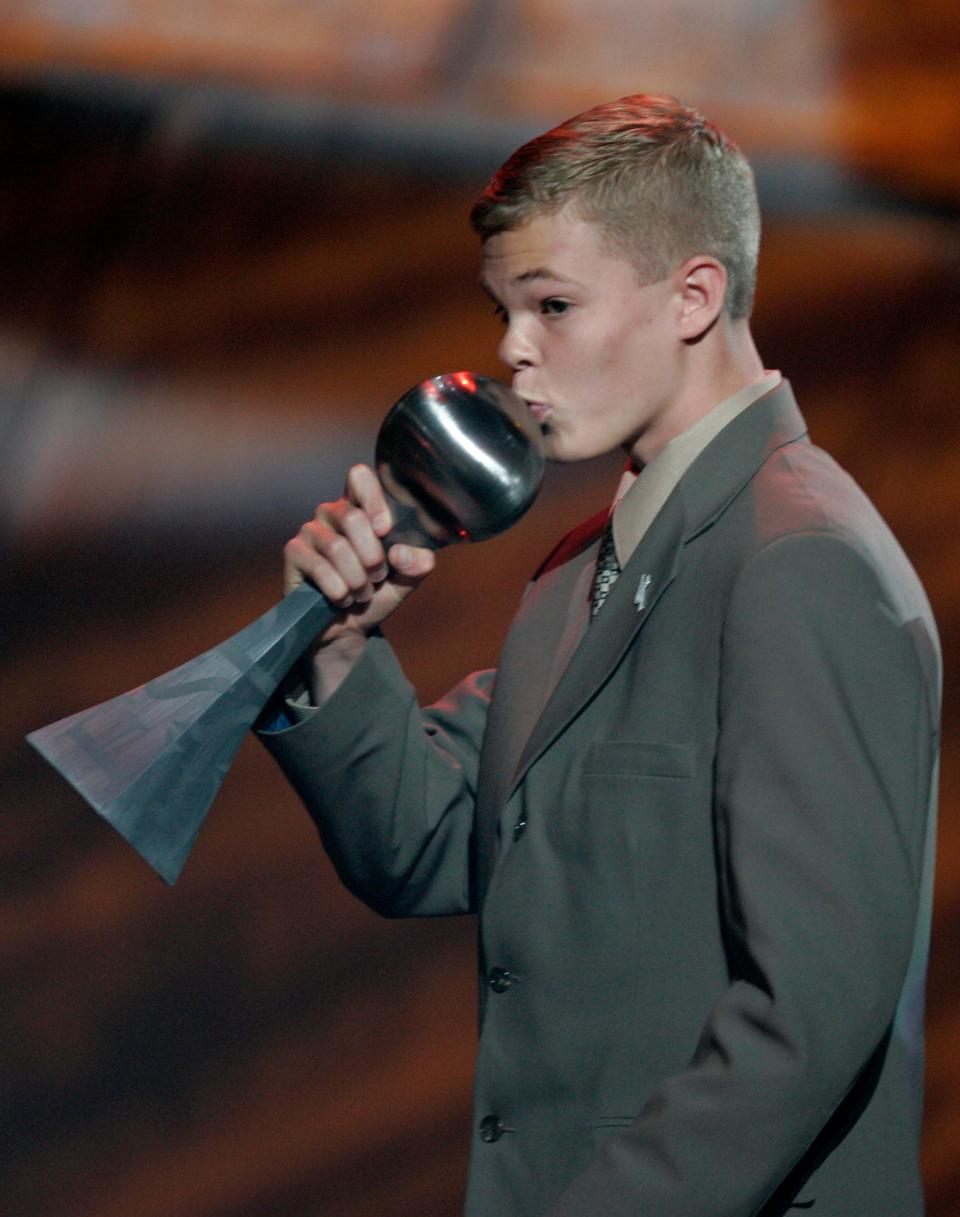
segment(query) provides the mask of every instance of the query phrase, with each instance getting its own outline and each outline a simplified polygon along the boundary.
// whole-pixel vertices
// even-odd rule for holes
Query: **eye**
[[[498,304],[493,308],[494,316],[505,326],[509,324],[509,315],[504,307]]]
[[[548,316],[558,316],[563,314],[570,308],[570,302],[561,298],[549,297],[544,299],[540,302],[539,309],[541,315]]]

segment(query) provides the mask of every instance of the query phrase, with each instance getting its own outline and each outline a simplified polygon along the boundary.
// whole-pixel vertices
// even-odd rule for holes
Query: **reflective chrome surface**
[[[464,540],[484,540],[505,530],[518,520],[531,505],[539,489],[544,467],[542,436],[523,399],[500,382],[469,372],[456,372],[429,378],[408,391],[389,412],[379,432],[375,461],[380,478],[396,500],[417,505],[421,528],[431,536],[435,545]]]

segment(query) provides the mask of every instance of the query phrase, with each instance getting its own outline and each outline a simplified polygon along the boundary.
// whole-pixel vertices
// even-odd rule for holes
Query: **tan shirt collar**
[[[674,438],[638,473],[629,466],[622,476],[612,510],[615,548],[621,568],[625,565],[661,508],[687,469],[719,432],[748,407],[778,385],[782,378],[778,371],[765,372],[762,379],[746,385],[717,405],[686,430]]]

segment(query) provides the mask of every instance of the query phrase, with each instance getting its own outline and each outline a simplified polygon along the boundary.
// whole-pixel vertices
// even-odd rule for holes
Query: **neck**
[[[629,455],[637,465],[647,464],[674,438],[686,430],[721,402],[742,388],[763,378],[765,370],[746,320],[734,322],[722,318],[698,341],[682,348],[678,361],[675,391],[649,427],[628,446]]]

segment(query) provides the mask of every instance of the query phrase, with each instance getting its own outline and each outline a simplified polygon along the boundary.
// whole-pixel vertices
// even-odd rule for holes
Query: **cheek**
[[[642,361],[642,352],[644,333],[644,326],[631,326],[610,330],[597,342],[594,355],[595,368],[609,377],[621,378],[630,375]]]

